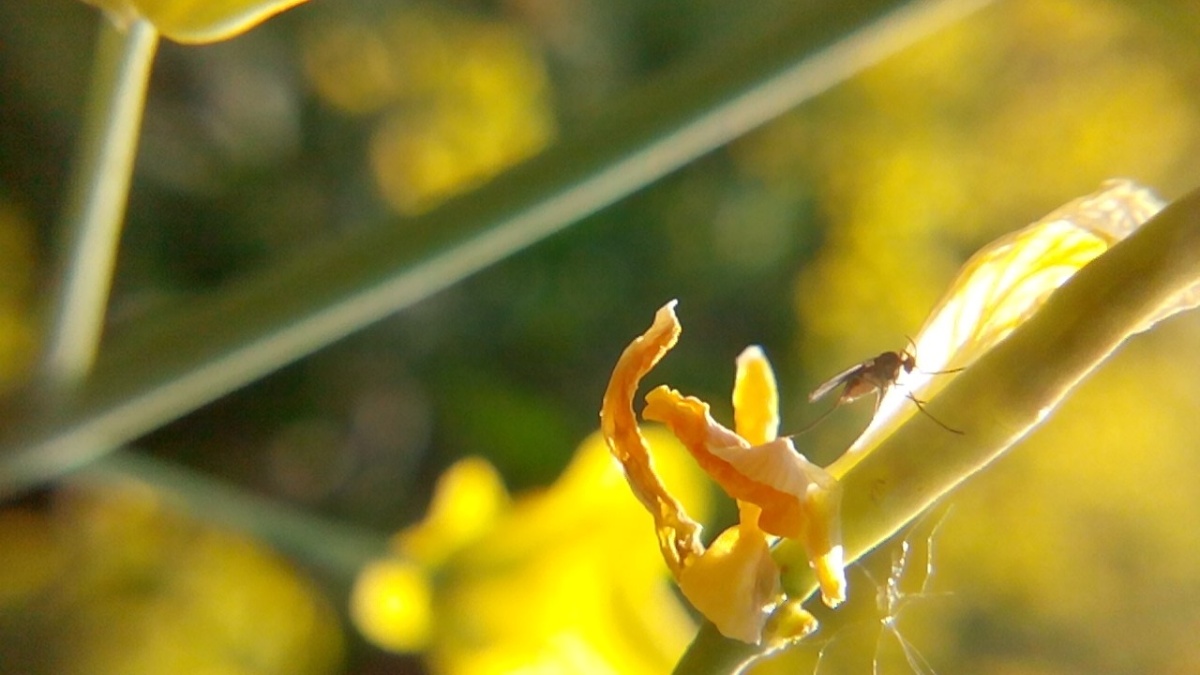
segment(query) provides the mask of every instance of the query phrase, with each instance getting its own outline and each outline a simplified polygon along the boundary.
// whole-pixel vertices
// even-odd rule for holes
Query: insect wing
[[[843,371],[832,377],[820,385],[809,394],[808,399],[810,403],[819,400],[838,387],[844,384],[852,378],[862,373],[868,366],[869,362],[863,362],[850,367]]]

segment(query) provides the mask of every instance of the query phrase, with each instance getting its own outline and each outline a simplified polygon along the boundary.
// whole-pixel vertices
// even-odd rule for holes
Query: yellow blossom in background
[[[484,181],[508,167],[540,151],[556,134],[545,64],[531,43],[513,26],[428,7],[393,9],[380,21],[339,18],[313,27],[305,51],[306,70],[317,92],[326,101],[349,114],[378,116],[368,150],[375,180],[385,201],[400,214],[415,214],[429,209],[453,195]]]
[[[152,490],[133,481],[63,489],[49,511],[9,509],[0,513],[0,647],[5,672],[104,675],[219,672],[228,674],[331,675],[342,667],[342,639],[335,612],[316,588],[286,563],[253,541],[199,524],[176,513]]]
[[[480,458],[463,459],[442,474],[426,519],[395,536],[395,557],[378,561],[362,571],[353,593],[351,613],[357,627],[372,643],[396,651],[422,652],[434,673],[482,675],[506,673],[662,673],[672,668],[696,628],[668,586],[666,569],[651,536],[646,536],[650,520],[630,492],[598,433],[584,442],[559,480],[544,491],[510,498],[492,466]],[[647,430],[666,480],[696,514],[708,515],[706,486],[678,443],[660,428]]]

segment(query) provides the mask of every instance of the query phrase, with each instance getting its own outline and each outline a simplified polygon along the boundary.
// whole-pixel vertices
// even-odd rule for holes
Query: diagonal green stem
[[[1200,193],[1199,189],[1174,202],[1129,237],[1079,271],[1049,299],[1035,315],[948,385],[927,407],[941,419],[952,419],[967,432],[959,437],[919,421],[904,424],[840,477],[844,489],[842,520],[847,563],[857,560],[923,512],[929,505],[1004,454],[1041,423],[1085,377],[1101,365],[1130,336],[1145,329],[1148,322],[1181,293],[1200,284]],[[817,585],[800,543],[784,540],[776,549],[786,590],[793,597],[810,597]],[[747,646],[705,629],[684,658],[691,663],[693,652],[715,660],[744,660]]]
[[[798,2],[792,15],[777,17],[768,28],[706,52],[615,104],[586,130],[467,196],[412,222],[380,227],[344,241],[322,243],[310,252],[208,300],[198,301],[161,320],[149,320],[102,355],[93,376],[77,402],[51,420],[32,420],[13,412],[0,429],[0,496],[49,480],[265,374],[418,301],[612,203],[782,113],[982,5],[988,0],[869,0],[837,8]]]
[[[242,531],[311,566],[322,570],[338,581],[349,583],[368,562],[388,555],[388,538],[384,535],[307,514],[275,501],[249,494],[232,486],[202,476],[196,472],[127,451],[117,451],[106,456],[83,471],[72,475],[71,480],[80,483],[97,483],[134,478],[153,486],[169,499],[177,500],[186,511],[208,522]]]
[[[56,268],[42,368],[42,388],[53,394],[67,393],[80,385],[91,370],[98,350],[133,169],[149,77],[158,41],[156,29],[143,20],[121,29],[102,16],[94,57],[92,80],[84,114],[78,155],[69,186],[59,231],[61,256]]]

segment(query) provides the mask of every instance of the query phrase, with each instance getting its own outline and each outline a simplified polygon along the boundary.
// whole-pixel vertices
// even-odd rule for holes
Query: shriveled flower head
[[[672,301],[658,310],[653,325],[627,348],[618,361],[604,399],[601,415],[602,431],[613,455],[621,462],[633,492],[653,516],[662,554],[688,600],[726,636],[755,644],[780,637],[763,633],[773,612],[786,600],[779,583],[779,569],[769,550],[774,537],[790,537],[803,543],[821,585],[822,598],[832,607],[846,599],[839,520],[840,489],[835,480],[796,451],[789,438],[777,438],[778,398],[774,375],[760,349],[751,347],[739,357],[733,397],[737,430],[730,430],[711,417],[709,404],[661,385],[649,393],[643,416],[648,420],[665,423],[701,466],[739,505],[739,523],[724,531],[706,548],[700,540],[701,529],[659,480],[632,407],[639,382],[676,342],[681,330]],[[801,635],[816,626],[809,616],[807,621],[787,623]]]

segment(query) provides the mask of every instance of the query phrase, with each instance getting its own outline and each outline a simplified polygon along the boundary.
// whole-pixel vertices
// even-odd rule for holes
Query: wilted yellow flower
[[[802,541],[820,581],[823,600],[832,607],[846,598],[838,515],[840,488],[828,474],[797,453],[789,438],[776,438],[778,398],[771,368],[758,348],[747,349],[739,358],[733,399],[739,434],[713,420],[707,404],[662,385],[649,393],[644,418],[666,423],[701,466],[727,493],[739,500],[739,523],[720,534],[707,550],[699,540],[700,526],[690,518],[658,478],[650,451],[640,432],[631,405],[639,382],[675,343],[681,330],[671,301],[657,312],[653,325],[624,351],[615,368],[601,410],[602,429],[611,450],[624,467],[630,486],[655,519],[660,547],[686,598],[725,635],[750,643],[777,642],[765,629],[772,614],[785,599],[779,584],[779,568],[770,555],[771,536],[789,537]],[[809,616],[804,632],[816,625]],[[796,635],[790,620],[788,632]]]

